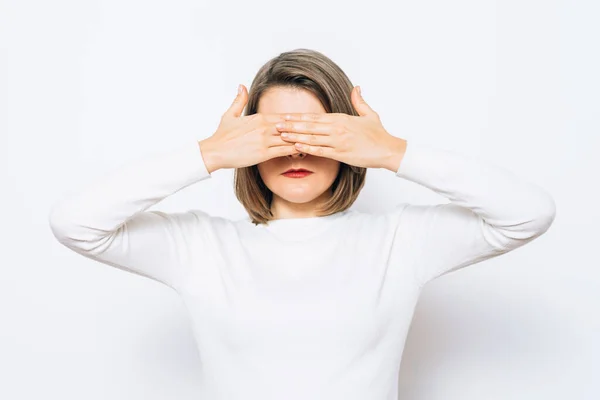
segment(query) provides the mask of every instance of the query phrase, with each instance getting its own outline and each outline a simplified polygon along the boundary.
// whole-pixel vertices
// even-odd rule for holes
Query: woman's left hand
[[[359,116],[354,116],[343,113],[292,113],[284,115],[286,121],[275,124],[283,140],[296,143],[296,148],[303,153],[330,158],[351,165],[368,168],[385,168],[395,172],[398,169],[406,147],[406,140],[390,135],[383,127],[379,116],[364,100],[360,94],[359,87],[354,87],[351,96],[351,101]]]

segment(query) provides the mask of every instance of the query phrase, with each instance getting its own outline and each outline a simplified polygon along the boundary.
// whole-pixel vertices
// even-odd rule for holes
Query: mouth
[[[314,172],[301,168],[299,169],[290,169],[281,174],[283,175],[283,176],[291,178],[302,178],[307,176],[313,173]]]
[[[296,169],[291,168],[293,169],[289,169],[282,174],[285,174],[293,172],[301,172],[312,173],[312,171],[302,168]]]

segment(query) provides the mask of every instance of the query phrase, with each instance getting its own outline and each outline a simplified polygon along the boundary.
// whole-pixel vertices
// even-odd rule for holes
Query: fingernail
[[[357,88],[358,94],[362,97],[361,87],[359,85]]]
[[[238,94],[241,94],[243,90],[242,87],[242,86],[240,83],[238,86],[238,91],[237,89]]]

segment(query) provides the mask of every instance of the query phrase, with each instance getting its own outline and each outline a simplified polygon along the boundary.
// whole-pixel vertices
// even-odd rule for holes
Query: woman
[[[305,48],[280,54],[261,68],[253,82],[249,95],[243,85],[230,109],[223,116],[214,136],[131,162],[56,205],[49,217],[54,236],[67,247],[94,260],[163,282],[181,295],[188,309],[201,355],[203,399],[299,399],[380,400],[397,398],[397,379],[405,340],[419,295],[425,283],[446,273],[511,251],[544,234],[555,218],[555,204],[549,193],[504,169],[477,159],[392,136],[339,67],[323,54]],[[176,213],[145,210],[187,186],[209,178],[212,172],[222,168],[235,168],[235,194],[250,216],[237,222],[195,209]],[[399,204],[389,212],[365,213],[349,209],[363,187],[367,168],[386,168],[397,176],[424,186],[448,198],[451,203],[434,205]],[[292,173],[289,169],[305,169],[305,173]]]

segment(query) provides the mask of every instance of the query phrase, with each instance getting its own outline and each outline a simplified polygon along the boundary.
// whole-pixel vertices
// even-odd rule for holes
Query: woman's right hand
[[[277,122],[284,121],[283,114],[257,114],[246,116],[240,116],[248,100],[248,95],[244,85],[240,85],[241,90],[238,94],[230,107],[223,115],[216,131],[212,136],[199,142],[200,151],[209,172],[224,168],[240,168],[257,164],[275,157],[300,153],[293,144],[283,140],[275,126]]]

